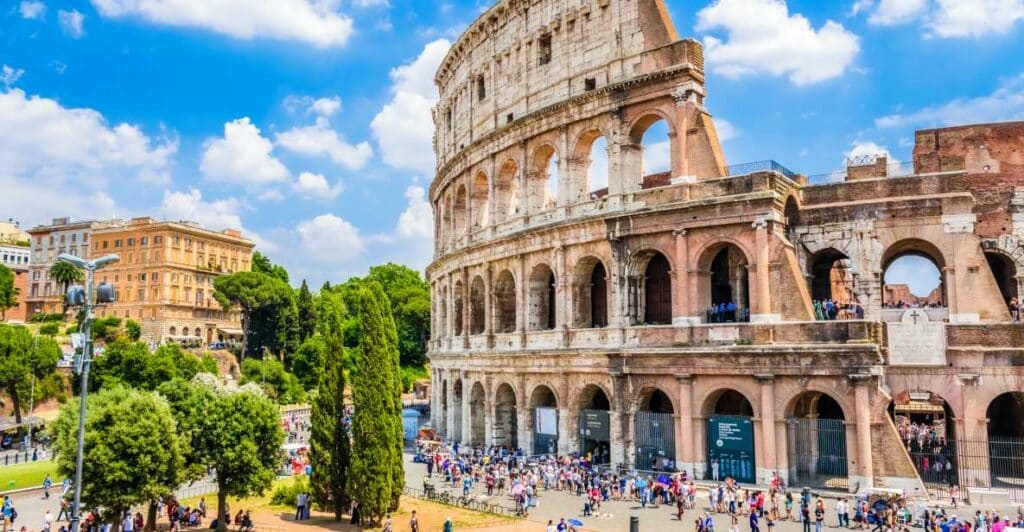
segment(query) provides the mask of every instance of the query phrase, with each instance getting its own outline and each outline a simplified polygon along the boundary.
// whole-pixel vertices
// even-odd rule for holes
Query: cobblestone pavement
[[[603,503],[594,517],[583,517],[583,498],[559,491],[541,489],[538,497],[539,505],[531,510],[528,519],[537,525],[524,525],[521,530],[543,530],[549,518],[557,522],[559,518],[575,518],[583,522],[586,530],[622,532],[629,529],[630,516],[637,515],[640,519],[640,531],[680,530],[695,531],[694,520],[699,513],[706,510],[708,502],[707,491],[699,489],[696,498],[698,510],[686,510],[682,521],[677,520],[675,504],[643,507],[636,501],[611,501]],[[408,487],[421,490],[426,472],[425,464],[412,463],[411,455],[407,455],[406,475]],[[962,518],[973,515],[976,510],[996,509],[1003,514],[1016,515],[1017,507],[968,507],[962,506],[957,509],[946,508],[947,515],[956,515]],[[514,503],[509,495],[487,497],[483,487],[477,484],[471,491],[471,497],[491,503],[514,507]],[[825,499],[826,510],[825,530],[838,530],[837,517],[833,511],[836,499]],[[796,521],[778,521],[772,532],[802,532],[802,524]],[[463,491],[443,482],[443,478],[435,474],[432,482],[436,489],[447,491],[455,496],[461,497]],[[727,532],[731,524],[730,516],[717,513],[714,517],[716,531]],[[739,518],[739,529],[744,532],[750,530],[746,516]],[[768,529],[762,519],[761,530]]]

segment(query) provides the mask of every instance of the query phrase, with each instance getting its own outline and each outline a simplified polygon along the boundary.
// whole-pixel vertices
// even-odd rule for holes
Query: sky
[[[0,0],[0,215],[31,227],[59,216],[86,219],[148,215],[171,220],[190,219],[215,229],[240,228],[297,281],[306,277],[314,285],[365,273],[369,266],[391,260],[422,270],[432,255],[432,214],[425,195],[433,174],[431,105],[437,99],[432,76],[454,38],[490,3],[456,0]],[[705,44],[708,110],[715,116],[729,164],[771,159],[807,175],[842,169],[847,156],[885,153],[894,161],[910,160],[914,129],[1024,118],[1024,0],[666,0],[680,37],[694,37]],[[644,169],[654,171],[667,164],[665,145],[651,138]]]

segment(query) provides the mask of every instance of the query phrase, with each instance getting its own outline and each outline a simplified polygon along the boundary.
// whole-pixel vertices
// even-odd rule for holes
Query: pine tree
[[[313,297],[305,280],[303,280],[296,301],[298,317],[298,342],[301,343],[314,334],[316,330],[317,319],[317,315]]]
[[[336,520],[340,520],[343,512],[348,508],[349,500],[346,485],[348,478],[351,454],[351,444],[348,429],[343,422],[344,412],[344,394],[345,382],[343,368],[343,352],[339,350],[328,352],[323,376],[319,385],[319,394],[314,401],[311,418],[311,448],[312,468],[311,483],[313,499],[322,507],[333,511]]]
[[[392,376],[391,387],[394,403],[394,415],[398,420],[398,434],[392,441],[394,446],[391,465],[393,484],[391,511],[397,510],[404,482],[403,441],[401,421],[402,399],[401,401],[402,388],[398,334],[395,320],[391,308],[390,300],[384,291],[382,285],[375,281],[368,283],[368,287],[373,293],[376,300],[381,303],[386,333]]]
[[[397,478],[395,467],[401,468],[401,404],[397,402],[395,390],[398,384],[394,323],[388,312],[388,304],[379,285],[359,289],[358,297],[360,326],[359,353],[353,379],[354,416],[352,425],[353,449],[349,481],[351,496],[359,502],[364,520],[369,526],[378,525],[384,513],[397,507],[396,491],[399,495],[405,480]]]

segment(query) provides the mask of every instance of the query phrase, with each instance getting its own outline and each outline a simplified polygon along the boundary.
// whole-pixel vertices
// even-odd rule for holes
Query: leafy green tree
[[[303,342],[316,332],[317,315],[313,297],[305,280],[303,280],[296,300],[298,325],[298,341]]]
[[[353,374],[353,401],[354,405],[352,455],[349,482],[351,496],[359,502],[364,518],[370,526],[377,525],[386,512],[397,508],[398,497],[404,484],[404,474],[398,478],[402,466],[400,444],[402,438],[401,405],[397,400],[397,355],[393,344],[396,334],[386,298],[381,298],[382,290],[376,282],[359,290],[358,299],[360,329],[359,354]]]
[[[33,376],[39,380],[54,372],[61,352],[57,343],[51,338],[43,336],[33,337],[28,328],[0,323],[0,386],[10,396],[17,424],[21,423],[23,410],[22,397],[26,396]]]
[[[326,342],[322,336],[311,336],[303,342],[290,358],[290,365],[291,371],[306,390],[311,390],[316,387],[321,379],[321,375],[325,368],[326,352]]]
[[[100,508],[102,520],[116,523],[124,512],[137,505],[171,494],[183,479],[185,443],[180,435],[170,408],[166,400],[156,393],[118,387],[101,391],[89,397],[85,425],[86,441],[82,475],[82,503],[87,508]],[[53,435],[59,474],[73,478],[76,466],[78,415],[77,400],[65,405],[50,429]]]
[[[60,325],[58,322],[49,322],[42,325],[39,329],[40,334],[52,337],[57,335],[59,333]]]
[[[125,323],[125,331],[128,338],[133,341],[139,341],[141,337],[142,329],[140,324],[134,320],[128,319]]]
[[[176,344],[164,344],[151,354],[146,344],[139,342],[131,342],[123,338],[106,346],[104,354],[93,361],[90,374],[90,386],[94,389],[110,388],[120,385],[146,390],[155,390],[161,383],[174,379],[189,380],[202,370],[202,362],[195,356],[185,351]]]
[[[287,371],[282,363],[272,358],[267,357],[261,360],[252,358],[244,360],[241,365],[242,383],[253,383],[262,387],[267,396],[281,404],[295,404],[304,401],[305,393],[302,385],[295,375]]]
[[[226,530],[228,519],[224,508],[227,496],[240,498],[262,494],[272,485],[284,435],[281,428],[278,407],[263,395],[244,387],[231,390],[197,390],[186,392],[189,398],[183,402],[199,409],[187,430],[191,435],[192,452],[191,459],[205,470],[215,470],[218,489],[218,516],[219,530]],[[190,386],[205,386],[199,383]]]
[[[214,297],[226,311],[236,305],[242,312],[243,340],[242,357],[255,355],[262,356],[265,347],[276,351],[280,344],[278,330],[282,321],[280,315],[288,309],[294,308],[294,292],[286,282],[266,274],[257,272],[239,272],[231,275],[217,277],[214,282]]]
[[[338,350],[328,352],[322,378],[312,407],[310,440],[312,465],[311,485],[313,498],[320,506],[333,512],[336,520],[340,520],[343,512],[348,508],[349,500],[347,486],[351,456],[351,442],[348,428],[344,423],[344,397],[345,385],[343,351]]]
[[[57,283],[61,286],[61,295],[65,294],[68,288],[71,284],[84,282],[85,275],[83,270],[72,264],[61,261],[57,261],[49,268],[48,273],[49,278]],[[62,314],[66,314],[67,310],[67,303],[65,299]]]
[[[252,271],[274,277],[286,283],[289,283],[289,276],[287,271],[282,266],[273,264],[268,257],[258,251],[254,251],[252,262]]]
[[[18,305],[18,300],[19,290],[14,286],[15,278],[15,273],[5,265],[0,264],[0,320],[5,320],[7,310]]]
[[[401,377],[400,358],[398,344],[399,340],[395,321],[388,298],[381,284],[372,280],[368,285],[369,290],[382,309],[381,313],[390,363],[390,378],[385,384],[390,387],[393,401],[393,408],[392,419],[395,420],[397,433],[390,441],[393,447],[391,456],[392,490],[392,502],[391,511],[397,510],[402,489],[405,481],[403,451],[403,431],[401,414],[402,406],[401,396],[403,387]]]

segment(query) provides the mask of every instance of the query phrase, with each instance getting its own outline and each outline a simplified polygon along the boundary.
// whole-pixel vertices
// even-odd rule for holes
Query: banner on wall
[[[557,409],[553,408],[536,408],[535,411],[536,418],[535,427],[535,432],[538,434],[553,435],[558,435],[557,420]]]

